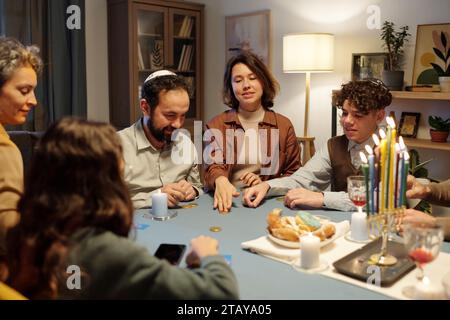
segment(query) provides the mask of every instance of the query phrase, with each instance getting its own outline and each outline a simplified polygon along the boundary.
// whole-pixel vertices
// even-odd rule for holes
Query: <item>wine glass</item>
[[[347,179],[347,189],[350,200],[354,203],[357,208],[358,212],[360,213],[364,212],[362,210],[366,203],[366,194],[365,177],[363,176],[349,176]]]
[[[427,286],[430,282],[428,278],[424,276],[424,271],[423,269],[424,265],[436,259],[439,253],[443,239],[443,230],[442,226],[436,223],[427,223],[414,221],[404,225],[404,243],[409,256],[416,264],[418,272],[416,277],[418,281],[415,286],[408,286],[403,289],[403,294],[410,298],[420,298],[419,296],[418,285]]]

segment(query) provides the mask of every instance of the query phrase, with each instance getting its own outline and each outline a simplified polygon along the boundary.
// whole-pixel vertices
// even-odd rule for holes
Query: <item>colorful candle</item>
[[[374,198],[375,192],[375,156],[374,156],[372,148],[368,145],[366,145],[365,148],[368,154],[369,170],[369,174],[370,188],[369,192],[370,212],[371,214],[375,213],[375,196]]]
[[[365,182],[366,198],[366,213],[368,216],[369,212],[369,166],[367,163],[367,159],[365,155],[361,150],[360,152],[360,156],[362,163],[361,167],[363,174],[365,178]]]
[[[386,162],[387,148],[386,144],[387,142],[385,138],[386,136],[385,132],[384,132],[381,128],[379,132],[382,139],[380,143],[380,168],[381,172],[380,187],[380,194],[379,213],[383,213],[385,208],[386,190],[386,186],[385,182],[386,178]]]
[[[388,185],[389,183],[388,196],[389,194],[388,206],[391,211],[394,207],[394,183],[395,153],[396,133],[395,124],[394,120],[390,117],[387,117],[387,120],[391,133],[390,139],[391,138],[389,146],[388,144],[389,156],[389,180]]]
[[[373,212],[377,213],[379,209],[380,193],[380,154],[378,153],[377,157],[376,174],[376,178],[375,182],[376,188],[376,199],[374,199],[375,207],[375,211]],[[376,147],[377,147],[380,145],[380,141],[377,135],[373,133],[372,137]]]
[[[405,206],[406,208],[406,192],[407,178],[409,170],[409,155],[407,151],[405,151],[404,154],[404,171],[403,184],[402,197],[403,203],[402,201],[402,206]]]
[[[394,205],[396,208],[400,207],[399,198],[400,181],[401,177],[400,164],[401,155],[400,146],[397,142],[395,145],[395,156],[394,161],[395,165],[394,176],[395,180],[394,181]]]

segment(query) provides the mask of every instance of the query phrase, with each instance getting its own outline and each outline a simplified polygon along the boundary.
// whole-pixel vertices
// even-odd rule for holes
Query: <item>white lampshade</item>
[[[288,73],[315,72],[329,72],[333,71],[334,65],[334,35],[325,33],[301,33],[299,34],[291,34],[283,36],[283,72]]]

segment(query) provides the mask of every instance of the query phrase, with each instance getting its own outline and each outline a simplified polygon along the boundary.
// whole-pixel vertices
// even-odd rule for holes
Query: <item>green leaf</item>
[[[444,61],[445,61],[445,58],[443,53],[438,49],[434,47],[433,46],[433,50],[438,57]]]
[[[444,48],[448,47],[447,46],[447,40],[444,32],[442,30],[441,33],[441,43],[442,43]]]
[[[430,63],[430,64],[438,74],[440,76],[444,74],[444,70],[438,65],[434,63]]]

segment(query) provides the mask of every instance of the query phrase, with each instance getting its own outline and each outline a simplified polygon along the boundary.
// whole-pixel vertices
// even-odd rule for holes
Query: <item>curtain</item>
[[[25,125],[11,127],[7,129],[40,131],[45,130],[49,124],[65,116],[71,115],[85,118],[87,114],[86,81],[85,35],[85,0],[0,0],[0,33],[8,36],[15,37],[25,44],[37,44],[40,48],[41,56],[44,62],[44,69],[38,80],[38,86],[35,91],[38,101],[38,107],[33,109]],[[70,15],[65,12],[70,5],[77,5],[81,10],[81,29],[70,30],[66,26],[66,22]]]

